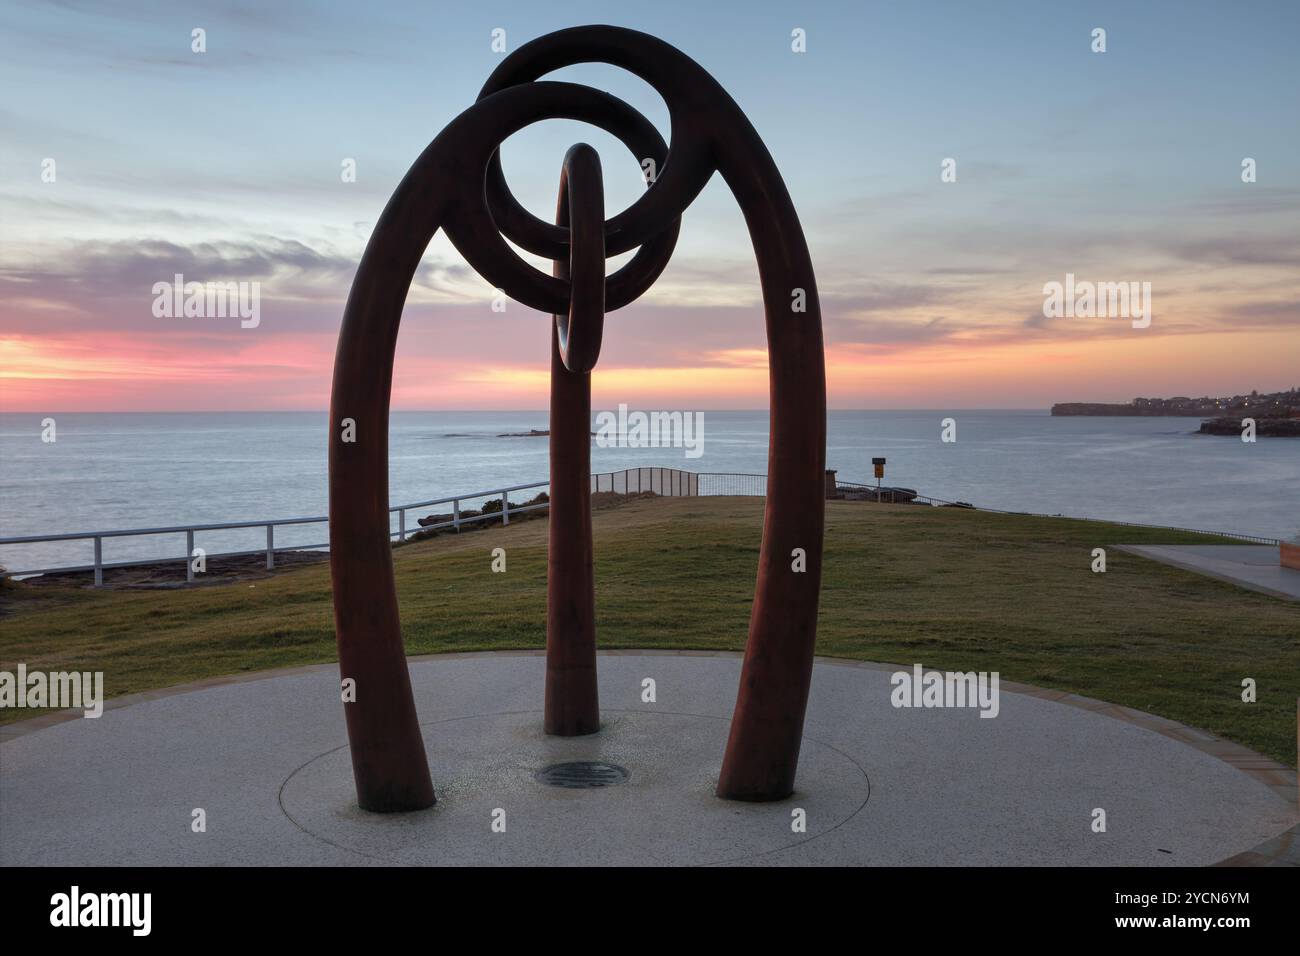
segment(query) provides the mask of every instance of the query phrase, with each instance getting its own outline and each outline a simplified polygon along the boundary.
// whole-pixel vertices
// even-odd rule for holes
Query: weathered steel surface
[[[570,255],[554,263],[554,276],[569,281],[572,289],[568,314],[556,315],[551,337],[550,460],[548,547],[547,638],[544,725],[545,733],[571,737],[597,732],[600,725],[597,680],[593,553],[590,501],[591,371],[598,357],[604,321],[605,264],[603,187],[599,155],[589,145],[577,144],[568,151],[563,165],[557,208],[557,222],[570,230]]]
[[[604,310],[627,306],[653,284],[672,254],[682,213],[716,171],[721,174],[741,206],[759,266],[768,342],[771,416],[765,521],[750,629],[733,723],[718,786],[719,796],[745,800],[776,800],[792,792],[813,659],[824,521],[825,385],[820,312],[811,260],[793,204],[771,157],[740,108],[700,65],[657,38],[622,28],[595,26],[558,31],[520,47],[493,72],[475,104],[453,120],[420,156],[392,196],[371,237],[348,298],[336,358],[330,420],[331,559],[341,673],[357,679],[357,700],[345,706],[360,804],[371,810],[407,810],[430,805],[433,794],[403,656],[388,534],[387,420],[396,337],[405,295],[426,246],[439,227],[484,279],[527,307],[569,318],[567,356],[560,355],[559,327],[554,334],[553,355],[570,375],[590,372],[585,306],[571,316],[572,279],[534,269],[504,239],[557,262],[585,263],[595,246],[572,247],[569,225],[544,222],[522,208],[505,183],[497,153],[499,143],[525,126],[550,117],[586,121],[621,139],[639,163],[651,161],[655,181],[635,203],[603,224],[603,256],[638,249],[629,262],[604,280]],[[671,116],[672,155],[654,127],[622,100],[584,86],[538,79],[554,70],[586,61],[621,66],[646,81],[662,95]],[[805,553],[806,572],[792,570],[794,549]],[[354,421],[355,442],[344,441],[343,418]]]

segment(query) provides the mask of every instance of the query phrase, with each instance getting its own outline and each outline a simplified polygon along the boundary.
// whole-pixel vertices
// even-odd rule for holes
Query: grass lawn
[[[997,670],[1003,679],[1062,689],[1156,713],[1224,736],[1294,767],[1296,760],[1296,703],[1300,693],[1300,606],[1109,549],[1106,574],[1091,573],[1091,549],[1116,544],[1216,543],[1205,536],[1077,521],[914,506],[829,503],[818,654],[954,670]],[[291,570],[261,581],[160,592],[14,586],[0,591],[0,669],[102,670],[110,697],[217,675],[336,660],[327,564]],[[642,500],[594,513],[599,637],[605,648],[744,649],[764,503],[751,497]],[[394,553],[406,648],[410,654],[544,647],[546,520],[404,545]],[[507,548],[508,573],[490,574],[490,550]],[[1258,703],[1241,703],[1241,681],[1250,676],[1258,683]],[[32,712],[4,709],[0,721],[32,716]]]

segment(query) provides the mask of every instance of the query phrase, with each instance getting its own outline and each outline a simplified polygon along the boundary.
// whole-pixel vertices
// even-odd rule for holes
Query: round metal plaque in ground
[[[630,775],[626,769],[615,764],[592,761],[574,761],[549,765],[535,773],[535,778],[544,785],[569,789],[591,789],[608,787],[622,783],[628,779]]]
[[[487,714],[468,714],[425,725],[439,745],[429,753],[440,768],[438,804],[429,810],[397,817],[360,810],[346,769],[352,757],[344,744],[301,764],[280,786],[280,808],[299,831],[316,837],[322,846],[344,849],[372,861],[418,865],[698,865],[746,860],[786,850],[830,833],[865,808],[871,787],[861,766],[836,747],[805,737],[800,758],[806,778],[818,784],[788,802],[738,804],[716,798],[717,757],[731,727],[727,716],[639,709],[639,685],[623,673],[621,684],[607,681],[601,732],[577,738],[546,735],[524,679],[515,684],[519,709]],[[739,661],[692,661],[695,672],[709,668],[729,683],[738,677]],[[506,697],[481,684],[460,701],[437,697],[448,708],[474,707],[477,696]],[[607,657],[603,662],[610,671],[644,667],[644,657]],[[508,659],[506,670],[522,666],[536,675],[546,667],[540,656]],[[807,830],[791,828],[792,809],[806,811]],[[584,778],[606,784],[598,790],[574,787]],[[414,668],[416,674],[437,670],[446,681],[446,666]],[[638,690],[620,700],[614,686]],[[717,683],[701,692],[716,702]],[[547,771],[563,785],[544,785]],[[493,830],[488,822],[501,819],[506,828]],[[655,674],[676,674],[656,663]]]

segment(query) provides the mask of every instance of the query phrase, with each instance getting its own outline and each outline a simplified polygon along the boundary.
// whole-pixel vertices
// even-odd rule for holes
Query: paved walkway
[[[1249,589],[1285,599],[1300,601],[1300,570],[1282,567],[1279,562],[1279,550],[1277,546],[1213,545],[1155,546],[1119,545],[1120,549],[1187,570],[1193,571]]]
[[[816,667],[795,796],[766,805],[728,803],[712,796],[740,670],[737,654],[610,651],[599,659],[603,731],[587,738],[549,739],[539,730],[545,659],[533,653],[447,655],[412,660],[412,678],[439,801],[431,810],[405,815],[370,815],[356,809],[335,664],[227,678],[113,701],[97,721],[53,714],[2,729],[0,751],[0,864],[371,865],[557,864],[960,865],[1202,865],[1225,861],[1280,864],[1295,858],[1291,841],[1276,839],[1297,823],[1295,773],[1255,753],[1171,721],[1073,695],[1003,682],[996,719],[984,719],[973,709],[904,709],[891,706],[891,666],[820,660]],[[545,765],[591,759],[627,768],[627,781],[596,791],[546,788],[534,776]],[[641,701],[645,678],[655,679],[656,703]],[[196,807],[206,814],[206,833],[190,827]],[[1106,832],[1092,831],[1097,808],[1105,811]]]

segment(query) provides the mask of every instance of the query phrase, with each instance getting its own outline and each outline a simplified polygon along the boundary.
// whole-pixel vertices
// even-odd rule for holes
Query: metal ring
[[[453,120],[427,149],[410,174],[425,163],[439,168],[446,178],[461,182],[476,178],[486,186],[468,195],[462,192],[448,205],[442,225],[452,243],[481,277],[528,307],[551,313],[568,312],[568,285],[525,262],[505,240],[515,236],[501,228],[487,205],[486,182],[490,161],[502,141],[522,128],[545,119],[564,118],[588,122],[619,137],[637,155],[667,156],[667,147],[652,126],[623,100],[583,85],[544,81],[506,88],[480,101]],[[671,216],[638,250],[629,262],[606,279],[605,311],[613,311],[634,301],[658,278],[671,256],[680,227],[680,209],[668,209]],[[548,255],[557,261],[568,257],[567,232],[565,242]]]
[[[600,352],[605,310],[605,260],[603,182],[599,155],[590,145],[579,143],[568,149],[562,167],[557,205],[557,224],[569,231],[567,266],[557,263],[556,276],[568,275],[571,290],[567,312],[555,314],[558,350],[565,368],[571,372],[585,374],[594,368]]]
[[[703,68],[662,40],[632,31],[599,27],[562,30],[530,41],[511,53],[488,78],[479,94],[480,101],[505,89],[521,85],[539,85],[539,77],[571,65],[600,62],[624,69],[648,83],[663,99],[670,113],[671,145],[664,154],[639,149],[620,130],[597,123],[631,147],[638,161],[654,158],[657,176],[645,194],[605,224],[606,255],[616,255],[650,242],[681,215],[707,183],[716,169],[713,138],[719,134],[708,116],[700,116],[697,104],[711,97],[731,98]],[[498,154],[490,158],[486,185],[490,208],[503,233],[513,242],[535,254],[558,260],[567,237],[562,229],[531,214],[512,195],[502,173]],[[658,132],[640,113],[628,106],[633,133],[646,126],[661,143]],[[590,42],[593,31],[600,31],[603,42],[597,47]]]

